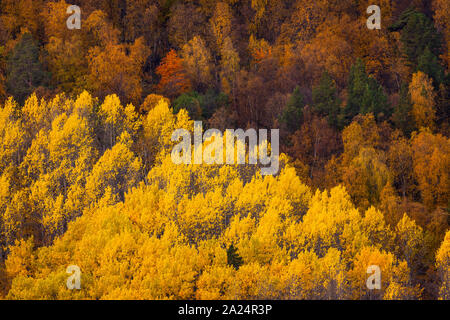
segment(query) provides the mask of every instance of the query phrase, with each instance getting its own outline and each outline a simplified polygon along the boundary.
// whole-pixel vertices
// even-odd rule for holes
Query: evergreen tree
[[[303,96],[300,91],[298,85],[294,90],[289,99],[283,112],[280,117],[280,122],[285,124],[289,132],[293,133],[300,128],[301,121],[303,114],[303,109],[305,105]]]
[[[353,117],[357,115],[363,102],[362,100],[365,92],[368,79],[366,72],[365,66],[362,60],[358,58],[355,63],[351,68],[349,77],[348,92],[348,98],[347,103],[343,110],[340,120],[341,127],[348,125],[352,121]]]
[[[35,41],[30,33],[24,33],[15,47],[7,61],[7,92],[15,98],[18,102],[23,103],[27,97],[38,87],[42,86],[46,86],[48,79],[48,75],[39,60],[39,47],[37,41]]]
[[[335,128],[339,127],[338,126],[338,117],[340,105],[340,100],[337,95],[337,92],[335,84],[333,80],[328,73],[329,72],[324,72],[318,86],[314,88],[312,93],[313,95],[314,109],[318,114],[322,116],[326,116],[328,121],[329,125]]]
[[[195,91],[190,93],[186,93],[179,96],[173,103],[173,107],[174,113],[178,113],[181,109],[185,109],[189,114],[190,118],[197,120],[201,120],[202,111],[199,100],[198,99],[198,95]]]
[[[241,256],[239,254],[237,248],[234,247],[234,245],[230,245],[230,246],[227,250],[227,264],[234,267],[237,271],[239,268],[239,267],[243,265],[243,260]]]
[[[390,116],[391,112],[387,99],[382,86],[378,84],[374,78],[369,77],[363,98],[363,102],[360,108],[360,113],[363,114],[373,113],[377,120],[382,120],[387,118]]]
[[[389,27],[389,31],[400,31],[401,33],[400,39],[402,43],[403,52],[407,58],[410,66],[417,66],[419,58],[425,51],[426,47],[436,56],[440,55],[442,48],[442,36],[436,29],[432,21],[424,14],[413,9],[409,9],[402,13],[402,14],[397,22],[393,25]]]
[[[382,86],[378,84],[374,78],[367,76],[365,66],[361,59],[357,59],[356,63],[351,68],[348,87],[348,99],[347,104],[343,110],[340,121],[341,127],[348,125],[357,114],[364,114],[373,113],[377,120],[381,120],[390,116],[390,110],[386,95],[383,90]]]
[[[417,71],[422,71],[433,79],[434,88],[438,88],[440,83],[444,80],[444,69],[440,63],[438,59],[431,51],[427,46],[424,51],[422,55],[418,58],[418,62]]]

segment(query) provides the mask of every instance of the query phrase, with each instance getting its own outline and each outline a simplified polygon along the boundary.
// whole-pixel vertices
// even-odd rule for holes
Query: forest
[[[70,0],[0,0],[0,299],[145,299],[202,300],[231,299],[330,300],[450,300],[450,0],[314,0]],[[174,164],[171,158],[173,131],[182,128],[194,131],[194,121],[201,121],[206,129],[280,129],[279,173],[263,177],[259,165]],[[81,269],[81,290],[67,289],[67,267],[75,265]],[[72,5],[81,7],[81,29],[67,28],[67,8]],[[381,8],[381,28],[370,30],[366,24],[370,4]],[[367,288],[368,267],[374,265],[381,268],[381,289]]]

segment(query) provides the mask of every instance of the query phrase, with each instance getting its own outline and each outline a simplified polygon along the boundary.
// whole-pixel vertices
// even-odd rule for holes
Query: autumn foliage
[[[368,1],[244,0],[203,1],[199,0],[161,1],[157,0],[73,1],[82,8],[81,30],[68,30],[66,24],[68,3],[63,0],[5,0],[0,2],[0,299],[450,299],[450,101],[448,0],[380,1],[382,29],[369,31],[366,26]],[[280,170],[276,175],[263,177],[256,165],[176,165],[171,161],[172,131],[182,128],[192,131],[194,120],[202,120],[206,129],[280,129]],[[67,290],[67,266],[78,265],[82,273],[82,290]],[[366,285],[369,265],[380,266],[382,274],[381,290],[369,290]]]

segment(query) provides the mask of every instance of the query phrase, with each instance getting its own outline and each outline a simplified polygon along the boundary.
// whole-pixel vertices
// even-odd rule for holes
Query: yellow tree
[[[414,171],[424,204],[429,208],[433,208],[436,206],[442,206],[444,207],[448,205],[448,196],[450,192],[450,174],[448,169],[450,166],[450,139],[439,134],[435,135],[427,131],[422,131],[412,137],[412,146],[414,166]]]
[[[103,129],[102,144],[104,148],[112,148],[115,144],[120,136],[126,131],[131,137],[135,137],[141,126],[141,120],[134,107],[132,104],[128,104],[126,107],[122,106],[120,99],[115,93],[106,97],[99,109],[99,116],[102,121]]]
[[[86,189],[87,197],[94,200],[98,200],[103,197],[109,187],[112,195],[118,196],[118,198],[123,200],[126,192],[133,187],[141,180],[142,170],[141,160],[130,151],[132,141],[130,135],[125,131],[120,137],[119,141],[110,149],[106,151],[93,168],[91,173],[86,182]]]
[[[223,41],[220,52],[221,60],[221,67],[220,76],[222,88],[223,91],[229,94],[233,91],[236,79],[236,75],[239,70],[239,66],[240,60],[238,52],[234,49],[232,41],[230,37],[226,37]]]
[[[108,43],[103,47],[97,46],[89,50],[89,69],[88,84],[97,95],[104,97],[109,94],[118,94],[122,100],[135,103],[136,104],[140,101],[142,92],[142,87],[143,67],[150,52],[144,43],[143,38],[138,38],[133,44],[129,45],[122,44]]]
[[[145,115],[158,105],[161,99],[169,105],[170,104],[170,100],[161,95],[155,94],[149,94],[144,100],[139,109],[140,113]]]
[[[204,41],[200,36],[196,36],[183,46],[182,56],[185,69],[193,85],[197,90],[201,90],[206,88],[211,85],[211,81],[213,80],[213,71],[212,58],[209,50],[206,46]]]
[[[66,93],[75,92],[80,92],[85,84],[84,78],[87,73],[86,49],[83,40],[83,35],[81,30],[69,30],[66,26],[66,21],[68,17],[66,12],[69,5],[63,0],[56,2],[48,2],[41,13],[44,24],[46,43],[45,48],[48,53],[47,61],[54,80]]]
[[[450,231],[448,231],[443,242],[442,243],[440,248],[437,253],[436,258],[436,266],[438,270],[441,282],[441,285],[439,291],[439,298],[443,300],[450,300]]]
[[[170,140],[174,130],[184,128],[182,129],[193,130],[193,124],[190,120],[187,111],[182,110],[176,115],[173,114],[172,110],[164,99],[162,99],[157,104],[147,115],[142,121],[143,129],[143,133],[139,140],[138,145],[139,153],[147,169],[156,161],[160,162],[166,155],[170,154],[171,149],[176,144]]]
[[[352,299],[389,300],[418,299],[421,293],[420,287],[412,287],[409,276],[409,269],[406,262],[399,260],[391,253],[382,251],[372,247],[365,247],[354,257],[353,268],[349,270],[348,275],[352,288]],[[370,275],[366,272],[370,266],[376,266],[380,268],[381,274],[381,288],[370,290],[366,284]]]
[[[213,34],[215,38],[217,52],[219,52],[223,45],[226,38],[231,37],[232,29],[232,23],[233,15],[231,11],[230,7],[228,3],[221,1],[223,2],[217,2],[214,13],[210,21],[211,29]]]
[[[377,205],[380,200],[380,196],[383,189],[386,185],[391,183],[391,175],[389,170],[384,161],[384,157],[383,153],[379,152],[372,148],[362,148],[357,156],[347,166],[343,168],[343,174],[342,179],[356,205],[366,209],[371,205]]]
[[[424,72],[419,71],[413,74],[412,79],[409,85],[409,93],[411,97],[411,101],[413,105],[412,110],[412,114],[416,122],[416,125],[418,128],[425,127],[432,129],[434,128],[435,114],[436,113],[435,106],[435,99],[436,95],[433,87],[432,80]]]

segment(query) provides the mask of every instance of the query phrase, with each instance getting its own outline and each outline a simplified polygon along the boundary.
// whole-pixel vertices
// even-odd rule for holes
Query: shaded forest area
[[[449,74],[450,2],[445,0],[379,1],[382,14],[381,30],[369,30],[366,25],[368,1],[240,0],[88,0],[72,1],[82,9],[81,30],[69,30],[66,26],[68,2],[60,1],[26,0],[1,0],[0,5],[0,279],[0,298],[36,298],[259,299],[450,299],[450,125],[450,78]],[[193,120],[202,120],[210,128],[281,128],[282,169],[277,177],[261,178],[251,166],[175,166],[170,162],[171,132],[178,128],[191,128]],[[82,267],[86,286],[79,292],[67,292],[65,268],[72,263]],[[385,275],[382,291],[370,292],[365,287],[367,265],[379,264]]]

